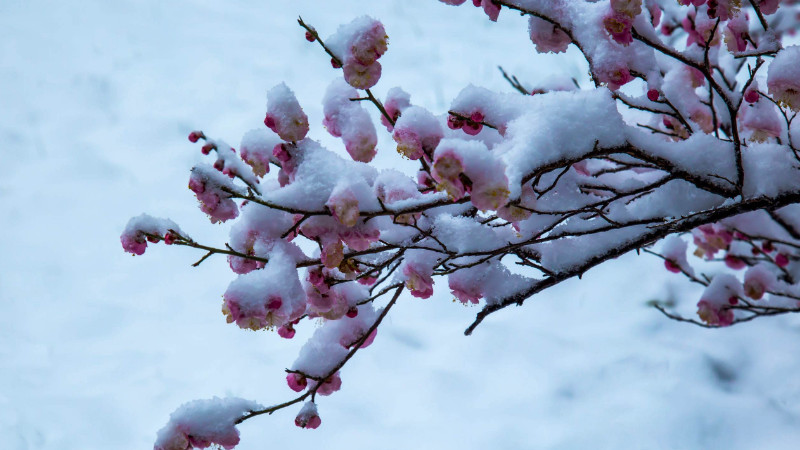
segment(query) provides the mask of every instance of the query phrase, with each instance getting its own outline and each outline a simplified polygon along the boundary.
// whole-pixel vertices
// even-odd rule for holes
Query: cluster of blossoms
[[[357,18],[323,41],[317,30],[300,20],[308,40],[323,48],[341,74],[327,88],[322,103],[324,129],[342,142],[343,152],[330,151],[310,137],[311,123],[292,90],[283,82],[268,91],[264,126],[244,134],[238,150],[197,130],[188,136],[214,162],[193,167],[188,185],[212,223],[231,223],[229,240],[222,248],[198,243],[169,220],[142,215],[131,220],[120,238],[125,251],[141,256],[150,241],[191,247],[208,252],[198,263],[215,254],[225,255],[235,278],[223,294],[222,312],[228,322],[248,330],[276,330],[280,338],[293,339],[298,328],[314,320],[318,325],[287,372],[286,384],[299,397],[269,409],[239,400],[195,402],[182,406],[159,434],[156,449],[202,448],[214,444],[230,449],[239,441],[235,423],[305,401],[294,424],[311,430],[322,424],[315,401],[342,389],[342,368],[355,352],[374,343],[381,322],[404,290],[423,300],[444,286],[462,305],[483,305],[467,334],[491,314],[629,251],[645,249],[665,237],[660,255],[667,269],[705,286],[697,306],[700,325],[725,326],[754,317],[800,311],[800,180],[795,115],[800,109],[800,46],[782,47],[781,40],[798,22],[794,1],[741,2],[700,0],[520,1],[473,0],[494,22],[504,7],[529,16],[529,35],[537,51],[561,53],[573,44],[588,60],[591,78],[584,80],[549,80],[529,88],[507,76],[517,93],[499,93],[471,85],[463,89],[447,110],[437,114],[417,103],[399,86],[387,90],[383,102],[371,92],[381,77],[380,57],[388,50],[384,25],[369,17]],[[416,175],[370,165],[380,151],[385,158],[400,157],[419,163]],[[393,142],[392,149],[380,149],[374,118],[377,114]],[[711,277],[698,270],[718,261],[724,272]],[[697,259],[688,259],[688,233],[693,239]],[[466,0],[441,0],[450,5],[462,5]],[[381,308],[376,302],[392,296]]]
[[[682,273],[694,281],[704,285],[705,289],[697,304],[699,320],[710,326],[729,326],[735,322],[735,310],[748,311],[781,308],[789,310],[800,308],[800,288],[797,284],[798,267],[793,263],[800,258],[797,246],[788,243],[793,239],[788,230],[771,229],[770,238],[764,236],[764,231],[769,229],[770,220],[761,213],[754,212],[716,223],[702,225],[691,232],[694,247],[694,256],[709,262],[722,262],[733,273],[722,273],[712,277],[696,274],[686,255],[688,244],[679,237],[673,236],[665,241],[661,252],[666,269],[674,273]]]

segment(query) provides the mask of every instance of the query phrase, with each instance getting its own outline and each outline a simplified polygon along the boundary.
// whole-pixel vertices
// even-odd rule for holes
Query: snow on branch
[[[150,242],[193,248],[203,252],[195,266],[216,255],[224,255],[236,276],[224,293],[222,309],[227,322],[249,330],[276,330],[281,338],[292,339],[298,327],[321,323],[287,372],[287,386],[299,396],[267,408],[240,399],[218,399],[181,406],[160,434],[155,448],[183,450],[217,445],[230,449],[239,441],[235,424],[305,402],[294,422],[301,428],[319,428],[318,398],[340,390],[345,363],[375,340],[381,323],[405,291],[422,300],[447,289],[461,304],[483,304],[466,335],[494,313],[629,252],[645,252],[663,260],[665,269],[703,287],[696,318],[687,318],[657,306],[667,317],[712,328],[800,310],[800,165],[795,118],[800,108],[800,47],[782,47],[783,36],[799,26],[795,2],[675,0],[473,0],[493,22],[508,10],[529,17],[529,36],[537,51],[561,53],[574,44],[589,64],[588,80],[554,80],[533,86],[500,69],[512,91],[503,93],[467,85],[445,111],[430,111],[400,87],[388,88],[382,101],[374,91],[384,70],[379,60],[388,50],[388,34],[381,22],[364,15],[326,37],[301,18],[297,20],[306,37],[342,74],[329,85],[323,99],[324,129],[341,142],[341,151],[331,151],[307,136],[312,124],[290,86],[280,82],[267,93],[264,126],[246,133],[237,149],[198,130],[188,136],[213,162],[194,166],[188,184],[211,223],[232,222],[229,239],[222,245],[196,242],[170,220],[141,215],[131,220],[120,238],[125,251],[141,256]],[[395,151],[378,147],[378,131],[390,133],[397,157],[416,161],[416,174],[378,168],[373,161],[379,152],[388,159]],[[725,273],[708,275],[708,263]],[[452,6],[466,0],[441,0]]]

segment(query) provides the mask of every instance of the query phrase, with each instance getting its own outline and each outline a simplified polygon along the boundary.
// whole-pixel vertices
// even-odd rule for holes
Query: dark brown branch
[[[537,293],[571,278],[581,276],[590,269],[602,263],[644,246],[650,243],[674,233],[685,232],[704,224],[716,222],[723,219],[744,213],[764,209],[773,209],[800,202],[800,192],[792,192],[782,194],[776,197],[759,197],[720,207],[713,210],[695,214],[687,218],[654,226],[647,232],[627,242],[604,253],[595,255],[579,265],[573,268],[536,282],[529,287],[508,298],[484,307],[473,322],[465,331],[465,335],[470,335],[481,322],[491,314],[513,304],[520,305],[527,299]]]

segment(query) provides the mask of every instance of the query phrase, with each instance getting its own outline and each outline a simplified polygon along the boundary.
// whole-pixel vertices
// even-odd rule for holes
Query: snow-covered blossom
[[[341,223],[347,227],[351,227],[355,226],[359,219],[359,207],[358,200],[354,193],[345,185],[338,185],[332,192],[326,204],[333,216]]]
[[[237,398],[215,398],[206,400],[197,400],[184,404],[171,414],[170,419],[166,426],[159,431],[153,450],[188,450],[194,448],[206,448],[212,445],[217,445],[227,450],[234,448],[240,442],[239,433],[235,426],[235,421],[246,413],[261,408],[257,403]]]
[[[388,47],[388,37],[382,24],[378,21],[366,16],[362,16],[345,25],[341,26],[337,32],[328,39],[328,44],[336,52],[343,64],[344,77],[348,84],[359,89],[368,89],[375,85],[381,76],[381,65],[377,61],[386,51]]]
[[[295,425],[301,428],[316,429],[321,425],[321,420],[318,414],[316,405],[313,401],[308,401],[303,406],[295,419]]]
[[[571,41],[569,35],[552,23],[531,15],[529,19],[529,33],[531,41],[535,44],[536,50],[540,53],[545,53],[549,52],[558,53],[565,52]]]
[[[402,155],[412,160],[416,160],[426,155],[432,155],[443,136],[443,131],[439,122],[430,112],[423,108],[415,106],[406,108],[402,115],[395,125],[393,133],[393,138],[397,144],[397,151]]]
[[[476,141],[451,140],[442,140],[436,151],[433,166],[432,175],[442,190],[446,190],[453,199],[460,199],[468,191],[471,195],[471,201],[478,208],[482,210],[495,210],[507,203],[509,193],[508,186],[508,180],[505,174],[504,164],[491,154],[484,144]]]
[[[354,102],[349,99],[358,97],[358,92],[342,80],[338,79],[332,82],[327,89],[323,101],[323,109],[324,117],[323,124],[331,135],[342,138],[346,149],[354,161],[369,162],[376,156],[377,134],[373,123],[365,109],[358,102]]]
[[[278,327],[301,316],[305,310],[305,296],[294,265],[294,260],[281,250],[271,252],[269,261],[264,268],[241,275],[231,283],[223,296],[224,301],[222,310],[230,324],[234,322],[241,328],[256,330],[263,328]]]
[[[733,276],[729,274],[720,274],[714,278],[706,288],[698,304],[698,315],[702,321],[709,325],[718,326],[726,326],[731,325],[734,319],[734,315],[733,310],[729,307],[738,304],[738,298],[741,294],[741,283]]]
[[[740,14],[727,22],[725,26],[724,35],[725,42],[727,47],[730,52],[742,52],[747,49],[748,27],[748,18],[746,14]]]
[[[189,182],[189,189],[194,192],[200,204],[202,211],[208,214],[212,223],[223,222],[237,217],[239,213],[238,207],[231,197],[231,193],[237,190],[227,177],[207,165],[201,164],[193,168],[191,174]]]
[[[772,103],[765,99],[760,99],[753,103],[749,104],[744,104],[741,109],[740,119],[743,129],[748,132],[748,140],[756,142],[763,142],[769,139],[779,137],[782,131],[782,122],[776,107]]]
[[[777,282],[776,276],[766,264],[761,263],[748,269],[745,275],[743,289],[745,295],[755,300],[761,299],[766,291],[768,291],[774,288]]]
[[[411,105],[410,100],[410,95],[402,89],[398,87],[395,87],[388,90],[384,105],[384,109],[391,119],[396,122],[403,111]],[[385,116],[381,115],[381,122],[389,132],[393,131],[393,126],[387,119]]]
[[[142,255],[145,251],[149,239],[152,242],[158,242],[159,238],[165,240],[165,243],[169,243],[169,239],[174,239],[174,233],[184,236],[178,225],[174,222],[168,219],[162,219],[153,217],[146,214],[141,215],[130,219],[123,232],[120,238],[124,250],[135,255]]]
[[[305,137],[309,130],[308,118],[302,109],[294,94],[285,83],[281,83],[270,90],[267,95],[267,112],[264,122],[266,126],[280,136],[282,140],[291,141],[300,141]]]
[[[793,46],[782,49],[771,63],[769,67],[767,83],[770,95],[778,102],[784,106],[796,112],[800,111],[800,46]]]

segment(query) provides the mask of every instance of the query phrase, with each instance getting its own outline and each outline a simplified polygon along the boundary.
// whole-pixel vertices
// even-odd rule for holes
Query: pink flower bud
[[[266,114],[264,121],[265,126],[266,126],[274,132],[276,128],[276,123],[275,119],[272,115],[268,114]]]
[[[465,122],[462,128],[465,133],[473,136],[479,134],[483,127],[483,124],[478,122],[473,121],[469,119],[465,121]]]
[[[356,307],[352,307],[347,311],[346,316],[349,318],[353,318],[357,317],[358,313],[358,308]]]
[[[449,115],[448,117],[447,124],[450,129],[454,130],[462,128],[464,124],[464,120],[461,118],[453,115]]]
[[[308,401],[299,412],[295,419],[296,426],[309,429],[315,429],[321,425],[321,420],[318,414],[316,406],[312,401]]]
[[[759,100],[760,96],[758,92],[758,91],[751,89],[747,91],[746,92],[744,96],[745,101],[749,103],[755,103]]]
[[[305,376],[301,374],[297,373],[289,373],[286,378],[288,386],[295,392],[300,392],[306,389],[308,382]]]
[[[779,253],[775,258],[775,262],[779,267],[783,268],[787,266],[788,266],[789,262],[788,256],[782,253]]]
[[[306,41],[313,42],[317,39],[316,38],[312,32],[308,31],[305,34]]]
[[[331,65],[334,69],[338,69],[342,67],[341,63],[335,58],[331,58]]]
[[[128,234],[123,234],[121,237],[121,242],[124,250],[135,255],[141,255],[145,252],[147,245],[146,241],[141,233],[137,233],[132,235]]]
[[[317,391],[318,394],[325,396],[331,395],[332,393],[337,391],[341,389],[342,381],[340,377],[338,372],[337,372],[325,380],[319,387]]]
[[[175,242],[176,238],[176,236],[172,233],[169,232],[165,234],[164,239],[164,243],[167,245],[171,245]]]
[[[343,68],[345,81],[353,87],[360,89],[367,89],[372,87],[380,80],[382,69],[380,63],[376,61],[365,65],[355,60],[346,62]]]
[[[189,134],[188,138],[190,142],[195,143],[200,139],[205,139],[205,137],[202,131],[193,131]]]
[[[291,339],[295,336],[296,332],[291,323],[288,323],[278,328],[277,332],[280,337],[286,339]]]
[[[206,155],[210,154],[211,151],[217,147],[212,143],[207,143],[201,147],[201,150],[202,154]]]
[[[730,268],[735,270],[739,270],[744,268],[748,265],[743,260],[738,257],[729,254],[725,256],[725,262],[726,266]]]
[[[667,270],[673,273],[681,273],[682,271],[680,266],[671,260],[668,259],[664,261],[664,264]]]
[[[647,91],[647,96],[649,100],[655,102],[659,100],[660,96],[660,94],[658,90],[654,89],[651,89]]]

